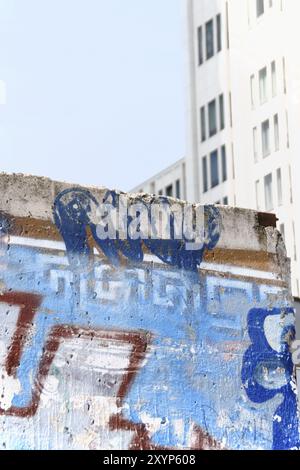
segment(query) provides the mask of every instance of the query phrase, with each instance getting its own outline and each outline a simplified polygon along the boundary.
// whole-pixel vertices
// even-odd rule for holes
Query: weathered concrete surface
[[[205,243],[191,253],[179,240],[133,241],[115,240],[111,243],[98,239],[95,210],[103,199],[117,205],[118,193],[96,188],[85,188],[29,176],[0,174],[1,255],[0,404],[0,448],[13,449],[231,448],[236,449],[286,449],[298,447],[298,425],[293,367],[288,346],[294,334],[289,265],[281,236],[274,227],[275,217],[250,211],[221,207],[205,207],[203,224],[206,229]],[[127,195],[128,206],[138,201],[146,205],[160,200],[146,195]],[[163,199],[171,207],[179,201]]]

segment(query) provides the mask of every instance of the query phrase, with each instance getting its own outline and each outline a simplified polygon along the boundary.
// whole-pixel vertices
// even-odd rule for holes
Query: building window
[[[290,193],[290,203],[293,204],[293,194],[292,177],[291,167],[289,164],[289,177]]]
[[[278,114],[274,115],[274,141],[275,151],[278,151],[279,149],[279,127]]]
[[[211,182],[211,186],[212,188],[218,185],[219,184],[219,180],[218,161],[218,151],[216,150],[210,153],[210,166]]]
[[[277,192],[278,202],[278,206],[281,206],[282,204],[282,183],[281,170],[279,167],[276,172],[277,180]]]
[[[199,66],[202,65],[203,61],[203,36],[202,27],[199,27],[198,30],[198,62]]]
[[[223,130],[225,127],[225,122],[224,105],[224,96],[222,93],[219,97],[219,105],[220,123],[220,130]]]
[[[206,120],[205,111],[205,107],[203,106],[200,111],[201,129],[201,140],[202,142],[206,140]]]
[[[234,149],[234,145],[232,141],[231,146],[231,152],[232,168],[232,178],[235,179],[235,166]]]
[[[172,184],[166,187],[166,194],[168,197],[172,197],[173,195],[173,186]]]
[[[272,96],[275,97],[277,93],[277,85],[276,68],[276,63],[274,60],[271,64],[271,68],[272,84]]]
[[[180,179],[176,180],[175,187],[176,185],[176,198],[180,199],[180,193],[181,195],[180,188],[180,180],[178,180]]]
[[[255,188],[256,204],[256,209],[259,210],[260,210],[260,183],[258,179],[255,183]]]
[[[228,7],[228,3],[226,0],[226,33],[227,45],[227,49],[229,49],[230,45],[229,28],[229,16]]]
[[[205,26],[206,32],[206,58],[207,60],[211,58],[214,54],[214,35],[213,24],[213,20],[211,20],[207,22]]]
[[[269,120],[267,120],[263,122],[261,127],[262,133],[262,152],[264,158],[270,154],[270,129]]]
[[[206,156],[202,158],[202,166],[203,184],[203,191],[204,193],[208,191],[208,179],[207,164],[207,160]]]
[[[226,195],[223,199],[223,205],[228,205],[228,198]]]
[[[269,211],[273,210],[273,199],[272,180],[272,174],[270,173],[264,177],[265,198],[265,207],[267,211]]]
[[[222,168],[222,180],[224,183],[227,179],[227,169],[226,152],[226,147],[224,144],[221,148],[221,152]]]
[[[250,10],[251,12],[250,4],[249,0],[247,2],[247,10],[248,26],[249,30],[251,26],[251,15]]]
[[[256,163],[258,160],[258,144],[257,131],[257,127],[254,127],[253,130],[253,148],[254,162]]]
[[[256,0],[257,17],[259,17],[264,14],[264,0]]]
[[[292,225],[293,237],[294,253],[294,261],[297,261],[297,256],[296,241],[295,224],[293,220]]]
[[[287,148],[291,147],[290,146],[289,128],[289,122],[288,111],[286,111],[286,124],[287,140]]]
[[[182,191],[181,189],[182,194],[181,197],[185,199],[186,199],[186,186],[185,182],[186,180],[186,165],[184,162],[182,165]],[[198,157],[197,160],[197,178],[199,178],[199,171]],[[198,192],[199,194],[199,189]],[[200,199],[200,196],[199,197]]]
[[[150,187],[150,192],[151,194],[155,194],[156,190],[155,192],[155,182],[151,182]]]
[[[265,67],[259,71],[259,86],[260,100],[260,104],[264,104],[267,100],[267,68]]]
[[[255,107],[255,75],[251,75],[250,79],[250,83],[251,99],[251,106],[253,110]]]
[[[217,17],[217,51],[220,52],[222,48],[222,27],[221,18],[221,14],[218,14]]]
[[[285,240],[285,227],[283,223],[281,224],[280,225],[280,232],[282,236],[284,242]]]
[[[230,119],[230,126],[232,129],[233,121],[232,105],[232,95],[230,91],[229,94],[229,103]]]
[[[210,137],[216,134],[217,132],[217,124],[216,105],[216,100],[212,100],[208,105],[209,121],[209,135]]]
[[[287,92],[287,88],[286,75],[286,65],[285,58],[284,56],[282,61],[283,63],[283,78],[284,94],[288,93]]]
[[[158,195],[162,196],[163,194],[163,190],[159,190]]]

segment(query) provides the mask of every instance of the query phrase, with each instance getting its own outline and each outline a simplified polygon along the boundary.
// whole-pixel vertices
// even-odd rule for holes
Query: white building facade
[[[300,233],[300,219],[299,215],[300,195],[295,176],[299,165],[300,143],[300,58],[297,52],[298,21],[300,17],[300,1],[294,0],[187,0],[187,7],[189,66],[189,133],[187,159],[187,179],[194,184],[187,184],[189,200],[204,202],[227,202],[232,205],[276,213],[279,219],[278,226],[285,238],[288,254],[291,259],[293,276],[292,285],[294,295],[299,297],[300,260],[297,246]]]
[[[136,192],[154,194],[167,196],[176,198],[181,199],[186,199],[186,162],[184,157],[173,164],[147,180],[142,183],[138,186],[132,189],[131,192]]]
[[[300,193],[296,177],[300,170],[300,56],[298,49],[300,0],[185,0],[186,4],[188,68],[188,132],[187,155],[181,176],[186,192],[186,199],[192,202],[228,204],[234,206],[259,210],[263,212],[275,212],[278,218],[278,227],[284,236],[292,267],[292,289],[295,297],[300,297]]]

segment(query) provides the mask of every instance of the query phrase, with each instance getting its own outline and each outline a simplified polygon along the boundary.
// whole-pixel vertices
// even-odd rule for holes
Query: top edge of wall
[[[0,177],[0,210],[12,217],[29,218],[53,222],[53,204],[56,197],[60,192],[66,189],[77,188],[88,190],[97,198],[101,198],[108,189],[104,187],[98,187],[51,180],[50,178],[16,173],[9,174],[1,172]],[[276,215],[264,213],[251,210],[226,206],[217,206],[220,214],[221,236],[218,246],[238,250],[244,249],[258,251],[276,252],[280,236],[276,230]],[[125,194],[129,199],[142,198],[145,202],[158,201],[161,197],[143,193],[126,193],[116,190],[117,194]],[[166,198],[172,203],[186,204],[188,202],[172,198]]]

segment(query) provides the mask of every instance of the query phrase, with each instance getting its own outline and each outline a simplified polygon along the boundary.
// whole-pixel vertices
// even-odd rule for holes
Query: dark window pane
[[[170,185],[166,187],[166,195],[170,197],[174,196],[173,195],[173,187],[174,186]]]
[[[228,2],[226,2],[226,31],[227,45],[227,49],[229,49],[230,45],[229,27],[229,17],[228,6]]]
[[[207,159],[208,158],[204,157],[202,159],[202,166],[203,184],[203,192],[207,192],[208,190],[208,182],[207,165]]]
[[[214,187],[218,185],[219,183],[218,161],[218,151],[216,150],[210,154],[210,163],[211,183],[211,187]]]
[[[202,27],[199,27],[198,30],[198,63],[200,66],[203,62],[203,38]]]
[[[280,224],[280,232],[282,236],[284,241],[285,241],[285,228],[284,224]]]
[[[161,190],[159,190],[158,194],[161,195],[163,195],[163,191]]]
[[[228,197],[227,196],[223,198],[223,205],[228,205]]]
[[[205,111],[205,107],[203,106],[200,111],[201,127],[201,140],[202,142],[206,140],[206,126]]]
[[[180,198],[180,180],[176,180],[176,198]]]
[[[222,161],[222,180],[223,182],[227,180],[227,169],[226,152],[226,148],[224,144],[221,149]]]
[[[208,106],[209,118],[209,135],[210,137],[216,134],[217,132],[217,124],[216,105],[216,100],[214,100],[210,102]]]
[[[272,179],[272,174],[270,173],[264,177],[265,195],[265,208],[268,212],[269,211],[273,210],[273,198]]]
[[[267,120],[263,122],[261,127],[262,129],[262,149],[263,157],[265,157],[269,155],[270,153],[270,129],[269,120]]]
[[[218,52],[220,52],[222,48],[222,31],[221,16],[219,13],[217,16],[217,48]]]
[[[225,127],[225,123],[224,106],[224,97],[222,93],[219,97],[219,105],[220,123],[220,128],[222,131]]]
[[[261,16],[264,12],[264,0],[256,0],[257,6],[257,17]]]
[[[214,37],[213,24],[213,20],[210,20],[210,21],[206,23],[206,58],[207,60],[211,58],[214,54]]]

